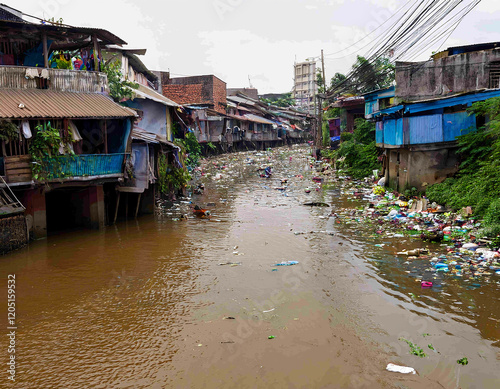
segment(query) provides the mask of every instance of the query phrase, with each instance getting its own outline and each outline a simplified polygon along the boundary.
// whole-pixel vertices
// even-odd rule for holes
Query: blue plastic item
[[[287,262],[283,262],[275,264],[275,266],[290,266],[295,265],[299,263],[298,261],[285,261]]]

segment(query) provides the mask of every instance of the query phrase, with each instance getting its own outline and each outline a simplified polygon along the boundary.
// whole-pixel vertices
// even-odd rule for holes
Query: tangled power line
[[[335,53],[326,54],[326,58],[338,54],[354,47],[376,31],[381,31],[377,36],[357,50],[337,59],[349,56],[369,46],[371,47],[365,55],[366,61],[356,66],[347,74],[345,79],[330,88],[327,93],[328,98],[344,93],[354,84],[368,84],[374,81],[373,72],[367,71],[372,66],[382,59],[388,59],[389,63],[393,64],[397,61],[412,61],[433,46],[439,51],[464,18],[479,4],[481,0],[410,0],[402,6],[389,18],[374,30],[347,48]],[[386,70],[386,74],[390,74],[392,70]],[[382,73],[378,77],[386,75]]]

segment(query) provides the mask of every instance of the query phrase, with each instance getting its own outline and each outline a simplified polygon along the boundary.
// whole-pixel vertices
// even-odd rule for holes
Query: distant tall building
[[[301,107],[309,111],[313,111],[314,107],[314,97],[318,90],[316,82],[316,63],[311,61],[305,61],[307,62],[295,63],[294,66],[294,86],[292,96],[295,100],[297,106]]]

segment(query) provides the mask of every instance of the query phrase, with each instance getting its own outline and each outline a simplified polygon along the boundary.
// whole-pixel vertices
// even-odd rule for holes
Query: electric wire
[[[379,36],[365,57],[366,61],[354,66],[352,70],[347,74],[346,79],[330,88],[326,96],[330,97],[354,87],[376,81],[391,73],[393,69],[387,69],[373,76],[373,67],[383,64],[393,64],[401,58],[416,58],[426,49],[435,43],[441,41],[438,51],[442,47],[464,18],[479,4],[481,0],[466,1],[462,0],[449,1],[437,0],[415,1],[399,19]]]

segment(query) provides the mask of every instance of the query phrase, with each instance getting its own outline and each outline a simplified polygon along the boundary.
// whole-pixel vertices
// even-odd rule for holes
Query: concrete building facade
[[[314,108],[314,99],[318,89],[316,82],[316,62],[306,61],[307,62],[295,63],[294,66],[294,84],[292,96],[295,100],[297,106],[305,109],[309,112],[313,112]]]

